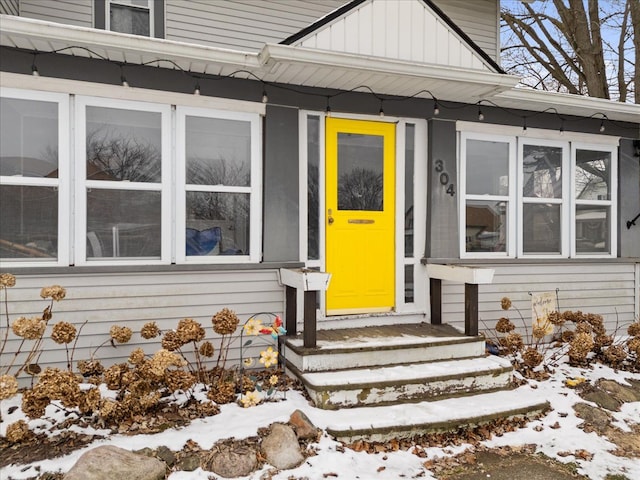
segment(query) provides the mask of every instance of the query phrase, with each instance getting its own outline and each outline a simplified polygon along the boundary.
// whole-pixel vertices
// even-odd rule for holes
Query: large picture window
[[[578,139],[561,140],[527,137],[508,137],[462,132],[460,149],[463,205],[461,209],[461,228],[465,233],[461,248],[461,257],[560,257],[615,256],[615,232],[613,214],[615,207],[616,151],[612,143],[601,145],[586,144]]]
[[[69,153],[66,139],[68,135],[68,101],[65,95],[38,93],[30,94],[3,88],[0,104],[0,256],[3,262],[15,262],[41,264],[65,264],[68,258],[67,217],[60,208],[68,199],[68,179],[59,173],[67,170]]]

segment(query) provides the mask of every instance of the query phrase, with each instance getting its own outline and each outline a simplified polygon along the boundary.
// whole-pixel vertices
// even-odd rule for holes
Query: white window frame
[[[56,259],[38,261],[31,259],[26,260],[3,258],[2,262],[4,266],[21,267],[63,266],[69,265],[70,251],[70,223],[67,208],[70,201],[70,182],[69,171],[70,159],[69,140],[70,136],[69,123],[69,95],[65,94],[1,87],[0,92],[1,97],[26,100],[56,103],[58,107],[58,178],[0,176],[1,185],[22,186],[49,187],[58,188],[58,216],[57,237],[58,250]]]
[[[75,233],[74,240],[76,265],[117,265],[168,264],[171,260],[171,240],[172,236],[171,205],[172,194],[170,181],[172,164],[171,159],[171,105],[111,99],[98,97],[77,96],[75,100],[75,187]],[[97,107],[141,111],[161,114],[161,181],[157,183],[135,182],[123,182],[86,179],[86,107]],[[161,191],[161,255],[159,259],[147,258],[105,257],[88,259],[86,253],[87,203],[86,193],[89,188],[119,190],[144,191]]]
[[[175,222],[175,251],[176,263],[197,264],[255,263],[261,261],[262,227],[262,213],[261,206],[262,190],[261,186],[262,172],[262,138],[260,126],[260,115],[256,113],[245,113],[190,107],[176,106],[176,149],[175,153],[176,163],[175,177],[176,181]],[[250,123],[251,141],[251,158],[250,162],[251,174],[250,186],[202,185],[186,184],[186,120],[187,116],[193,116],[225,120],[245,121]],[[191,191],[217,193],[241,193],[250,195],[249,255],[186,256],[186,239],[184,234],[186,227],[186,193]]]
[[[569,178],[573,171],[570,165],[569,144],[565,141],[560,141],[526,136],[518,137],[517,178],[517,226],[518,232],[517,257],[536,258],[565,257],[569,256],[571,239],[566,226],[571,220],[571,195]],[[524,144],[562,148],[562,162],[561,166],[562,198],[545,198],[525,197],[523,192],[524,182]],[[560,204],[560,233],[561,237],[560,250],[557,254],[551,253],[524,253],[524,204]]]
[[[154,0],[147,0],[147,7],[143,7],[138,5],[133,4],[131,0],[105,0],[105,30],[111,31],[110,12],[110,8],[112,4],[126,7],[137,10],[148,10],[149,14],[149,38],[153,38],[155,33],[154,30]],[[132,32],[127,34],[133,34]]]
[[[461,132],[459,136],[459,170],[460,174],[459,189],[460,194],[459,211],[459,249],[461,258],[511,258],[515,257],[517,241],[517,234],[516,215],[517,207],[516,190],[517,186],[516,175],[517,170],[516,163],[516,137],[501,135],[493,135],[471,132]],[[509,185],[507,195],[500,195],[466,194],[466,176],[467,140],[474,140],[507,143],[509,155],[508,166]],[[506,234],[507,238],[507,244],[504,252],[466,252],[466,206],[467,200],[476,201],[507,201],[508,205]]]

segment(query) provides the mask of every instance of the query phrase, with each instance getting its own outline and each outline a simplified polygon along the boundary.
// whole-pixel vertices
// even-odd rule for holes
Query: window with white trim
[[[581,140],[561,140],[523,136],[501,136],[468,132],[460,134],[461,205],[461,258],[528,257],[610,257],[616,255],[616,234],[615,227],[617,162],[616,149],[612,142],[604,144],[588,144]]]
[[[154,2],[151,0],[106,0],[106,29],[115,32],[126,33],[150,37],[154,37],[153,18],[153,6]]]
[[[64,174],[68,169],[69,150],[67,141],[69,133],[68,97],[64,95],[38,92],[25,92],[3,88],[0,103],[0,255],[2,262],[18,262],[26,264],[65,264],[68,260],[68,225],[66,211],[62,207],[68,200],[68,177]]]

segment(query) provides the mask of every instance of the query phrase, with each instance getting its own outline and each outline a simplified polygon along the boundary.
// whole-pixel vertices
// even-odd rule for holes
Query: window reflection
[[[506,252],[507,226],[507,202],[477,201],[467,201],[466,206],[466,252]]]
[[[524,253],[549,253],[557,254],[561,253],[561,204],[542,204],[532,203],[523,205],[523,249]]]
[[[609,229],[610,221],[609,217],[610,213],[609,207],[603,207],[584,205],[576,205],[576,251],[579,253],[610,253],[610,247],[609,242],[610,234]]]
[[[320,118],[317,116],[309,116],[307,119],[307,182],[308,190],[307,194],[308,210],[308,216],[307,220],[308,228],[308,260],[319,260],[319,169],[320,147]]]
[[[546,198],[562,198],[562,165],[563,149],[560,147],[556,147],[536,145],[523,145],[523,197]]]
[[[610,180],[611,152],[607,152],[576,149],[575,197],[580,200],[610,200]]]
[[[338,133],[338,209],[342,210],[383,211],[383,137],[374,135]]]
[[[504,142],[496,142],[476,140],[467,140],[467,159],[466,194],[493,195],[508,195],[509,167],[509,144]]]

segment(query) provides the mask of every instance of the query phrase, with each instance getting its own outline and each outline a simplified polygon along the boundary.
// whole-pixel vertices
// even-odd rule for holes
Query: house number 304
[[[450,182],[450,178],[448,173],[444,169],[444,164],[443,160],[437,159],[435,163],[435,170],[439,175],[439,181],[442,186],[446,189],[446,193],[452,196],[455,196],[455,184],[452,182]]]

